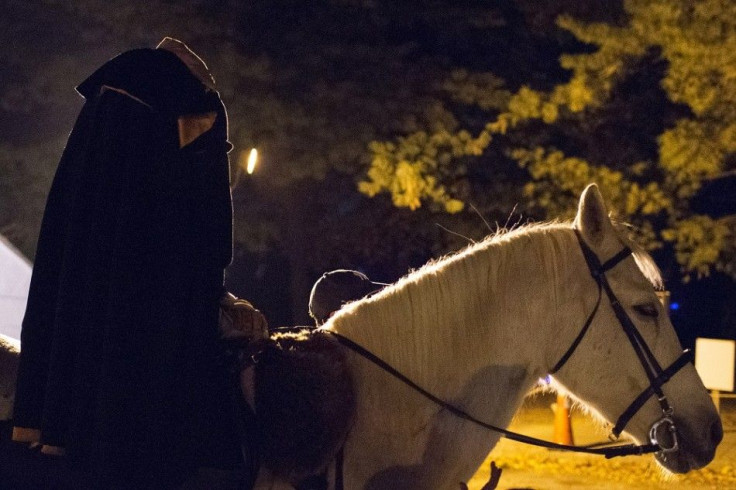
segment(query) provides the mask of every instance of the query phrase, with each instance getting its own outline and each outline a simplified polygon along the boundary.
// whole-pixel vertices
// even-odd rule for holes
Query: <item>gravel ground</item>
[[[497,445],[474,477],[468,484],[469,490],[480,490],[488,480],[490,461],[494,461],[503,471],[497,490],[555,490],[600,489],[612,490],[635,489],[659,490],[670,489],[736,489],[736,400],[721,400],[721,414],[724,426],[724,439],[717,451],[715,460],[706,468],[683,475],[674,476],[666,473],[657,465],[652,456],[630,456],[607,460],[601,456],[577,454],[534,447],[503,439]],[[537,437],[549,439],[553,436],[554,415],[549,405],[554,402],[554,396],[540,395],[527,400],[512,424],[511,429]],[[607,435],[598,423],[579,411],[573,409],[571,415],[573,436],[575,444],[587,444],[605,440]]]

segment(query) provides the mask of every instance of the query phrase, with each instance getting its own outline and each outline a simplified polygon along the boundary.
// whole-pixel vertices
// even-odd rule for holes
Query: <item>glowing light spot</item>
[[[254,172],[256,165],[258,157],[258,153],[256,148],[251,148],[250,152],[248,157],[246,170],[248,174],[252,174]]]
[[[670,305],[670,309],[674,311],[679,310],[680,308],[680,304],[676,302],[672,302]]]

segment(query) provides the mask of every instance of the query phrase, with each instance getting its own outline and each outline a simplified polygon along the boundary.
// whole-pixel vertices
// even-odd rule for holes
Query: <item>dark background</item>
[[[369,198],[356,190],[370,162],[369,142],[393,138],[453,117],[470,129],[487,119],[487,112],[458,105],[442,87],[453,71],[491,72],[502,78],[511,92],[523,84],[546,90],[570,76],[558,65],[559,54],[593,50],[554,25],[561,12],[588,21],[625,22],[625,14],[620,2],[604,0],[578,1],[468,1],[297,0],[100,2],[6,1],[0,21],[0,231],[32,259],[46,195],[59,157],[82,101],[73,88],[107,59],[135,47],[153,47],[165,34],[185,41],[209,64],[229,111],[235,210],[235,256],[227,277],[227,288],[260,306],[273,325],[308,324],[307,305],[310,286],[325,271],[336,268],[357,268],[378,281],[391,282],[430,259],[463,246],[470,239],[479,239],[496,227],[540,218],[525,205],[520,191],[529,174],[501,155],[484,155],[481,165],[469,166],[466,197],[478,212],[470,208],[458,215],[447,215],[427,205],[415,211],[394,207],[387,195]],[[667,101],[658,85],[664,67],[652,56],[629,82],[618,89],[612,111],[621,116],[635,110],[648,114],[623,127],[608,127],[609,139],[577,143],[597,147],[602,156],[626,152],[645,157],[657,149],[653,137],[683,110]],[[662,264],[676,310],[672,310],[673,323],[687,346],[698,336],[736,338],[734,280],[720,274],[684,285],[667,265],[667,257],[656,257]],[[244,175],[236,164],[251,147],[258,147],[261,157],[255,175]],[[713,204],[704,198],[704,213]]]

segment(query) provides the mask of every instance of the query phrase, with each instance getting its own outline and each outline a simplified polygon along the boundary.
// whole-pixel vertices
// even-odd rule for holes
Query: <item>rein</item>
[[[506,438],[523,443],[551,449],[564,450],[583,453],[603,455],[608,459],[619,456],[644,454],[659,451],[659,446],[650,445],[640,446],[629,444],[610,447],[592,447],[599,445],[585,446],[573,446],[554,443],[515,432],[487,423],[476,418],[457,406],[443,400],[420,386],[373,353],[351,340],[335,332],[330,332],[339,342],[387,372],[442,408],[455,416],[473,423],[488,430],[502,434]]]
[[[673,452],[679,448],[673,416],[673,410],[661,388],[676,373],[692,360],[692,353],[686,349],[679,358],[666,369],[662,369],[643,338],[613,292],[604,274],[632,254],[631,248],[626,247],[603,264],[583,240],[578,229],[573,228],[591,274],[598,286],[598,296],[595,306],[587,318],[579,334],[550,372],[551,375],[560,370],[572,356],[589,329],[598,310],[604,290],[609,299],[617,318],[636,353],[649,379],[649,387],[638,396],[634,400],[619,418],[612,431],[611,440],[615,443],[629,421],[652,396],[656,396],[664,416],[650,428],[650,444],[627,444],[604,446],[608,443],[577,446],[558,444],[511,431],[480,420],[459,407],[444,400],[423,388],[372,352],[348,338],[336,332],[328,331],[343,345],[363,357],[453,415],[514,441],[545,448],[590,454],[602,455],[607,459],[615,457],[631,455],[640,455],[657,452]],[[658,437],[658,429],[664,426],[672,437],[672,444],[668,446],[662,444]]]

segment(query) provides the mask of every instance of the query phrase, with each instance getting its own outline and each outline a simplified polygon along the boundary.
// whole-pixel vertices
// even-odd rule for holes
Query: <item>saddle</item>
[[[243,446],[257,453],[258,462],[278,477],[290,482],[298,488],[315,488],[314,484],[304,485],[315,480],[315,475],[322,475],[341,449],[353,420],[356,404],[353,380],[346,361],[344,349],[331,334],[308,327],[288,327],[269,333],[265,324],[258,321],[260,313],[247,301],[228,295],[221,300],[220,331],[230,366],[239,375],[243,409],[254,414],[248,414],[249,421],[243,428]]]
[[[302,329],[294,332],[273,334],[260,354],[255,368],[254,395],[255,409],[262,464],[278,476],[295,484],[324,471],[342,448],[355,414],[356,399],[353,381],[345,357],[344,350],[330,334],[311,329]]]

